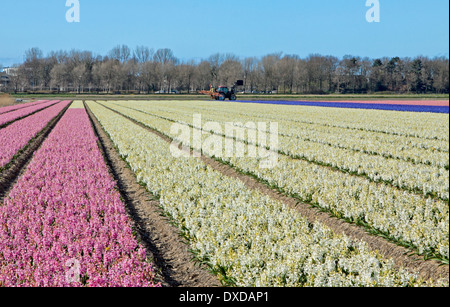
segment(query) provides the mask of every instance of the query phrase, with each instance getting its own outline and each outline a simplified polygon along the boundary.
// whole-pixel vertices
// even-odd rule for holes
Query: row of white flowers
[[[430,140],[412,137],[360,130],[350,130],[345,128],[325,126],[323,125],[299,122],[294,118],[285,118],[279,108],[273,107],[262,114],[242,113],[238,104],[236,109],[230,109],[216,108],[216,105],[205,105],[201,102],[187,104],[178,102],[157,102],[156,107],[161,111],[168,111],[173,115],[196,113],[207,115],[209,120],[218,121],[225,121],[231,118],[244,122],[257,120],[282,122],[279,133],[284,136],[297,138],[299,142],[311,142],[324,144],[332,147],[346,149],[373,155],[380,155],[389,158],[399,159],[417,164],[421,163],[444,168],[449,168],[449,142],[442,140]],[[132,102],[136,107],[149,106],[141,102]],[[448,116],[441,115],[443,119],[448,121]],[[430,127],[423,126],[423,130]],[[155,105],[151,105],[154,111]],[[429,113],[422,116],[427,117]]]
[[[423,164],[414,164],[408,161],[388,158],[380,155],[368,154],[344,148],[336,141],[337,146],[332,146],[318,142],[304,141],[300,138],[278,135],[280,151],[294,158],[299,158],[322,165],[335,167],[343,171],[365,176],[376,182],[387,182],[397,187],[404,189],[418,191],[424,194],[430,194],[445,200],[449,200],[449,170],[445,168]],[[183,123],[192,124],[192,111],[180,110],[167,110],[156,107],[152,104],[137,102],[125,102],[121,105],[174,120]],[[230,121],[243,124],[252,119],[251,117],[230,117],[226,115],[212,116],[208,113],[202,113],[202,118],[206,121],[215,120],[223,125]],[[441,153],[433,159],[437,162],[440,157],[442,165],[448,165],[448,153]],[[281,132],[288,123],[283,121],[280,125]],[[316,136],[316,140],[328,133],[324,132]],[[416,152],[415,156],[426,155],[422,152]],[[353,142],[357,143],[360,139],[355,138]],[[428,154],[432,155],[433,150],[428,150]],[[291,130],[301,130],[293,126]],[[165,102],[169,104],[174,102]]]
[[[181,101],[166,101],[151,101],[152,106],[172,106],[176,108],[186,106],[190,108],[204,108],[215,110],[221,114],[229,114],[227,113],[249,115],[257,117],[260,116],[272,120],[272,119],[311,125],[316,126],[324,126],[330,129],[344,129],[354,131],[361,131],[386,134],[390,136],[398,136],[416,138],[420,141],[428,140],[433,141],[441,140],[449,142],[449,128],[447,124],[449,119],[449,114],[422,113],[373,110],[364,110],[329,108],[323,108],[304,106],[282,106],[266,104],[247,104],[232,102],[189,101],[188,103]]]
[[[449,127],[445,123],[449,118],[449,114],[402,112],[360,109],[322,108],[306,106],[282,106],[259,104],[257,106],[250,104],[243,104],[223,102],[215,105],[214,108],[221,110],[228,110],[232,109],[241,110],[243,114],[253,114],[257,108],[259,114],[277,114],[277,118],[284,120],[294,120],[301,123],[316,124],[332,127],[338,127],[355,130],[360,130],[378,132],[385,134],[408,136],[433,140],[442,140],[449,141]]]
[[[285,206],[281,203],[248,188],[238,180],[224,176],[203,163],[199,158],[175,158],[171,156],[169,146],[165,141],[121,116],[95,103],[88,102],[89,106],[141,182],[145,183],[148,190],[160,197],[161,206],[174,220],[190,240],[191,247],[198,252],[198,257],[210,264],[212,268],[239,286],[387,286],[424,285],[416,277],[402,269],[395,269],[392,260],[385,259],[376,252],[369,250],[365,242],[355,242],[344,236],[336,234],[321,224],[310,224],[295,210]]]
[[[396,240],[406,242],[416,247],[420,253],[434,253],[445,259],[449,258],[449,205],[444,201],[425,197],[387,185],[374,183],[365,178],[349,175],[327,168],[285,156],[279,156],[278,167],[271,169],[264,169],[259,167],[261,160],[249,157],[226,157],[222,156],[221,159],[244,172],[250,173],[288,194],[328,210],[337,216],[357,222],[365,223],[370,227],[387,235]],[[173,138],[179,137],[171,133],[172,122],[108,102],[107,106]],[[214,148],[201,147],[204,153],[211,155]],[[203,132],[203,140],[210,137],[209,133]],[[218,137],[217,142],[223,142],[223,138]],[[246,146],[246,150],[252,150],[252,146]]]

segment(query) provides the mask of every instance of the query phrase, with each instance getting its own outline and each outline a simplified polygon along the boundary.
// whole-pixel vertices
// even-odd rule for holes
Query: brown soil
[[[220,287],[221,285],[217,278],[208,271],[206,267],[201,266],[193,261],[193,256],[189,251],[189,246],[181,237],[177,228],[170,224],[169,218],[164,217],[158,201],[143,187],[137,183],[136,177],[125,161],[120,157],[114,145],[88,107],[85,106],[99,140],[99,144],[112,175],[116,181],[128,211],[133,219],[140,243],[144,246],[159,272],[158,277],[164,287]]]
[[[14,99],[13,99],[7,94],[0,94],[0,107],[11,106],[9,105],[14,105]]]
[[[224,175],[241,180],[247,187],[260,191],[260,192],[282,202],[295,209],[311,223],[319,222],[331,228],[334,232],[344,234],[357,241],[365,241],[372,250],[376,250],[385,257],[393,259],[397,267],[402,267],[419,274],[419,276],[427,280],[431,279],[435,281],[441,278],[449,279],[449,266],[433,260],[424,260],[423,257],[416,255],[406,248],[390,242],[381,237],[367,233],[363,228],[356,225],[347,223],[326,213],[320,211],[307,204],[301,203],[296,199],[291,197],[286,196],[270,188],[266,185],[246,175],[241,174],[233,168],[208,157],[202,155],[201,158],[204,163],[210,166]],[[138,122],[127,118],[136,124],[159,136],[171,144],[172,140],[168,137]]]

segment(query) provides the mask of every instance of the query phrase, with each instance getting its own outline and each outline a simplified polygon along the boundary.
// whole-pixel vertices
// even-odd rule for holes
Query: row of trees
[[[414,58],[387,58],[372,59],[355,56],[345,56],[340,59],[334,56],[326,56],[315,54],[302,58],[296,55],[270,54],[260,58],[254,57],[239,58],[235,55],[218,53],[200,61],[180,61],[169,48],[156,50],[143,46],[138,46],[133,50],[125,45],[119,45],[111,50],[106,56],[95,56],[91,51],[64,51],[50,52],[46,57],[39,48],[33,48],[26,51],[24,61],[10,74],[7,89],[14,92],[37,91],[113,93],[120,92],[146,93],[165,92],[182,92],[191,93],[201,90],[209,89],[209,85],[233,85],[236,80],[244,80],[244,87],[240,90],[248,92],[305,93],[361,93],[386,91],[400,93],[449,93],[449,59],[444,57],[429,58],[421,56]]]

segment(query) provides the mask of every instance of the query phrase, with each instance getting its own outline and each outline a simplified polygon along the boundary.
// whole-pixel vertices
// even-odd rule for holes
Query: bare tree
[[[145,46],[137,46],[135,50],[134,51],[134,57],[138,63],[144,63],[149,61],[153,58],[155,53],[153,49],[151,49]]]
[[[287,90],[290,94],[291,93],[293,92],[293,88],[295,75],[296,62],[298,61],[298,56],[290,55],[286,55],[280,60],[278,68],[279,69],[280,81],[282,85],[283,91],[285,94]]]
[[[394,57],[389,60],[385,61],[385,66],[384,68],[386,72],[385,82],[386,82],[388,90],[393,91],[397,91],[399,88],[399,82],[400,82],[402,78],[400,68],[401,70],[401,59],[398,57]]]
[[[132,59],[121,65],[122,88],[128,91],[131,91],[135,89],[136,82],[139,74],[139,65],[137,61],[133,59]]]
[[[76,89],[77,93],[81,92],[86,80],[85,78],[86,76],[86,67],[82,62],[75,67],[71,70],[70,74],[72,82],[74,89]]]
[[[139,78],[147,92],[148,93],[155,90],[159,82],[159,80],[158,76],[160,75],[158,71],[159,67],[157,63],[153,61],[148,61],[144,63],[143,64],[139,74]]]
[[[294,72],[295,72],[294,85],[296,89],[296,93],[305,93],[307,92],[308,80],[306,60],[302,59],[298,59],[296,63],[295,69]]]
[[[425,93],[449,93],[449,61],[447,57],[431,58],[422,56],[413,58],[388,57],[377,59],[355,56],[345,56],[341,58],[312,54],[305,58],[301,58],[297,55],[268,54],[262,57],[249,57],[242,59],[233,54],[216,53],[198,62],[191,61],[179,62],[170,48],[156,50],[143,46],[138,46],[132,51],[127,45],[118,45],[109,52],[108,56],[94,56],[92,52],[75,50],[50,52],[46,57],[38,47],[26,50],[23,63],[18,66],[16,79],[8,75],[11,85],[8,90],[21,91],[51,90],[66,91],[74,90],[81,92],[95,88],[108,92],[119,90],[154,92],[158,90],[169,92],[174,88],[189,92],[196,89],[209,89],[210,85],[217,86],[221,84],[231,86],[237,79],[243,79],[245,90],[251,92],[256,90],[268,92],[274,91],[288,93],[358,93],[388,91],[400,93],[404,92]]]
[[[350,92],[355,93],[361,88],[360,84],[361,78],[361,58],[349,55],[346,55],[340,63],[339,65],[341,78],[341,85],[343,82],[344,88],[348,91],[352,91]]]
[[[185,89],[186,89],[188,94],[191,92],[194,82],[196,72],[195,68],[195,64],[192,60],[190,61],[182,64],[177,67],[178,71],[176,74],[178,78],[177,79],[178,84],[180,88]]]
[[[165,49],[158,49],[154,55],[154,58],[155,62],[160,63],[164,65],[171,63],[175,63],[177,60],[175,56],[174,55],[172,50],[167,48],[163,48]]]
[[[103,90],[105,92],[109,93],[113,90],[117,89],[118,85],[118,80],[117,76],[119,71],[119,62],[116,60],[107,58],[103,61],[95,65],[94,64],[93,73],[99,85]]]
[[[248,57],[243,60],[243,71],[244,85],[245,91],[249,90],[250,94],[256,87],[256,76],[258,59],[255,57]]]
[[[36,87],[40,86],[42,78],[42,65],[41,60],[43,57],[43,53],[40,49],[35,47],[25,51],[25,58],[24,67],[26,68],[28,80],[32,87],[32,90],[35,91]]]
[[[51,86],[52,88],[56,87],[58,92],[63,91],[67,88],[70,78],[70,74],[67,69],[67,65],[64,63],[60,63],[55,65],[52,69],[50,74],[51,76]]]
[[[213,76],[211,64],[210,62],[205,60],[201,62],[196,66],[195,71],[195,82],[197,86],[198,89],[202,90],[206,90],[210,88],[209,86],[213,84]]]
[[[173,89],[174,83],[176,79],[177,69],[176,62],[170,62],[163,66],[164,72],[164,84],[165,82],[164,91],[170,94]]]
[[[131,55],[131,49],[126,45],[118,45],[112,49],[109,53],[109,57],[123,63],[127,62],[130,59]]]
[[[278,65],[280,61],[282,53],[273,53],[275,54],[270,54],[263,57],[261,61],[264,79],[264,92],[271,92],[274,90],[278,91],[280,74],[279,75]]]
[[[336,71],[337,67],[339,63],[339,59],[337,57],[331,56],[325,56],[323,67],[326,78],[328,85],[328,93],[330,93],[334,92],[336,87],[334,83],[333,82],[333,77]],[[370,63],[367,64],[370,65]]]
[[[224,55],[220,54],[221,53],[217,53],[212,55],[208,58],[209,65],[210,63],[211,79],[211,84],[215,87],[219,86],[218,85],[219,80],[218,82],[219,69],[222,64],[224,60]]]
[[[449,91],[449,58],[439,57],[434,59],[434,60],[436,67],[436,72],[434,85],[435,87],[435,91],[438,93],[448,93]]]
[[[174,55],[171,49],[166,48],[164,49],[158,49],[154,56],[154,61],[158,64],[159,80],[159,89],[165,91],[169,92],[171,89],[171,82],[174,76],[174,67],[178,60]]]
[[[242,64],[237,58],[231,57],[226,60],[220,65],[219,70],[218,79],[220,83],[226,86],[230,86],[234,85],[235,82],[243,77],[242,70]]]
[[[306,72],[308,81],[307,80],[308,90],[306,90],[310,93],[320,93],[331,92],[333,87],[333,76],[336,71],[337,66],[339,62],[337,58],[330,56],[324,56],[317,54],[312,54],[306,58],[305,63]]]

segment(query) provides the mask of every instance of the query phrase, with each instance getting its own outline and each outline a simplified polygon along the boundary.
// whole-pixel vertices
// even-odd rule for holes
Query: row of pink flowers
[[[154,280],[154,271],[152,265],[146,257],[146,250],[139,245],[134,237],[129,217],[100,151],[85,109],[69,109],[34,156],[25,173],[18,181],[0,208],[0,285],[7,286],[68,287],[96,286],[127,287],[160,286]]]
[[[58,102],[57,100],[53,100],[55,101],[50,101],[36,105],[6,113],[4,114],[0,114],[0,126],[26,116],[50,106]]]
[[[69,101],[63,101],[44,110],[23,119],[15,122],[5,128],[0,129],[0,169],[9,163],[13,157],[17,154],[20,149],[27,145],[30,140],[34,137],[55,117],[71,102]]]
[[[38,101],[21,104],[14,105],[3,107],[0,108],[0,114],[2,114],[20,109],[26,108],[42,103],[47,102],[47,100],[40,100]]]

